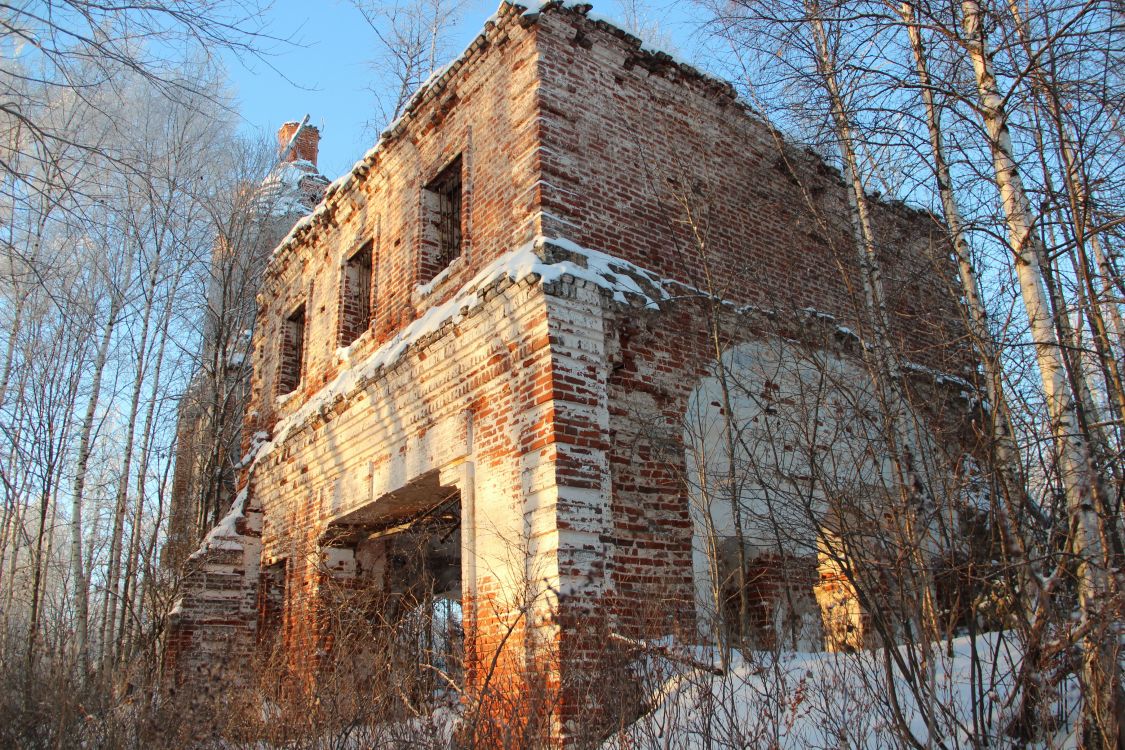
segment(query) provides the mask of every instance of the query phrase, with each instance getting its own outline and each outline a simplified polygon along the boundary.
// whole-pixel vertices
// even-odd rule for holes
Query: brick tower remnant
[[[307,124],[307,118],[303,121],[290,121],[283,124],[278,132],[279,161],[284,163],[307,162],[315,168],[317,164],[320,135],[318,128]]]
[[[236,466],[242,454],[242,429],[251,376],[250,338],[257,312],[255,299],[264,270],[277,243],[322,199],[328,181],[317,169],[319,131],[305,121],[284,123],[278,131],[276,162],[262,182],[236,189],[213,250],[199,369],[194,376],[180,405],[177,421],[177,452],[172,485],[169,540],[162,554],[163,564],[177,569],[229,506],[236,483]]]
[[[775,402],[768,415],[796,415],[792,391],[807,375],[789,362],[819,360],[838,388],[863,381],[861,276],[852,248],[845,188],[819,157],[790,145],[738,100],[732,89],[574,7],[553,3],[531,10],[505,2],[465,53],[412,97],[405,114],[282,241],[267,265],[259,294],[245,440],[251,456],[230,512],[195,554],[201,574],[185,592],[171,650],[187,685],[210,664],[206,644],[222,642],[242,656],[263,640],[281,646],[291,667],[315,686],[318,665],[334,647],[324,628],[340,590],[370,592],[380,606],[401,608],[423,578],[433,599],[457,604],[463,629],[461,685],[492,722],[473,729],[495,745],[557,744],[576,745],[615,717],[597,670],[620,656],[607,643],[672,635],[694,641],[731,625],[712,594],[734,554],[723,522],[703,530],[699,501],[714,470],[700,449],[721,412],[715,377],[721,366],[744,375]],[[918,372],[959,371],[969,363],[963,350],[946,345],[959,324],[953,295],[933,278],[954,279],[939,228],[930,216],[895,204],[873,206],[881,238],[896,344]],[[747,629],[764,646],[787,640],[817,649],[862,642],[846,591],[817,560],[818,530],[793,523],[793,538],[775,545],[753,524],[746,534],[757,573]],[[729,407],[750,421],[762,400],[746,399]],[[185,614],[221,608],[221,628]],[[859,417],[844,409],[824,424],[849,426]],[[707,532],[719,557],[701,554]],[[774,466],[778,487],[794,476]]]

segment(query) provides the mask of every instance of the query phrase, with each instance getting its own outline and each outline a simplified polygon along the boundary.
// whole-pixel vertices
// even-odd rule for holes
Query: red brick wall
[[[308,298],[307,394],[315,391],[337,374],[338,295],[343,262],[366,241],[373,241],[375,271],[372,332],[355,346],[357,355],[374,350],[433,305],[447,299],[486,264],[533,237],[538,231],[533,210],[537,187],[537,96],[535,28],[524,28],[507,15],[481,35],[479,51],[468,55],[444,85],[431,88],[382,148],[345,192],[329,197],[323,219],[295,245],[281,250],[267,271],[259,296],[259,325],[255,357],[255,407],[262,427],[300,405],[296,398],[281,410],[259,394],[271,393],[282,312]],[[463,251],[440,282],[426,293],[418,293],[422,241],[422,189],[459,154],[463,158]]]
[[[544,383],[550,383],[550,352],[542,290],[534,284],[502,282],[486,303],[460,322],[412,348],[401,360],[367,385],[290,432],[287,442],[259,462],[253,474],[252,493],[264,512],[262,553],[266,566],[279,559],[289,559],[284,640],[297,672],[311,673],[323,644],[320,623],[321,546],[329,522],[428,472],[455,464],[468,448],[464,415],[472,414],[472,459],[475,465],[477,576],[466,591],[464,620],[469,687],[494,686],[525,679],[523,637],[529,611],[540,604],[528,600],[521,575],[502,577],[506,564],[532,543],[523,533],[523,517],[537,512],[539,490],[520,478],[525,466],[537,466],[549,474],[555,451],[551,438],[550,405],[543,400]],[[493,651],[501,646],[511,653],[500,660],[498,673],[487,674]],[[449,487],[462,480],[442,479]],[[496,528],[507,533],[492,537]]]
[[[763,121],[750,117],[727,88],[640,51],[637,41],[576,11],[557,10],[539,15],[543,234],[567,238],[729,300],[778,311],[781,323],[723,317],[725,344],[780,332],[818,344],[832,341],[831,333],[802,331],[802,307],[824,311],[862,332],[863,299],[842,183],[817,157],[786,144]],[[705,304],[681,303],[656,311],[637,308],[607,311],[605,321],[576,313],[574,298],[565,313],[552,308],[558,505],[560,587],[561,659],[576,672],[615,657],[598,632],[615,631],[642,638],[677,633],[691,637],[695,629],[691,550],[692,526],[684,478],[683,421],[688,395],[715,357]],[[881,207],[875,211],[884,248],[885,273],[901,349],[906,357],[954,371],[965,363],[964,351],[943,348],[959,320],[953,295],[931,279],[952,278],[933,219],[903,208]],[[586,723],[599,713],[597,679],[564,699],[563,722]],[[703,254],[685,222],[690,215],[707,244]]]
[[[297,133],[300,122],[287,122],[281,126],[278,132],[278,144],[279,152],[288,147],[295,133],[298,135],[289,152],[283,154],[283,161],[297,161],[301,160],[310,162],[315,166],[317,165],[320,134],[318,128],[307,124]]]
[[[735,99],[729,86],[691,72],[639,48],[639,41],[602,22],[590,21],[577,11],[557,10],[539,17],[543,151],[542,163],[544,231],[608,253],[735,302],[758,305],[787,315],[808,306],[834,315],[857,330],[863,330],[863,285],[857,266],[844,187],[837,173],[814,155],[783,142],[780,135]],[[947,252],[940,229],[930,216],[901,207],[877,205],[874,211],[884,260],[886,285],[904,352],[928,364],[945,364],[940,342],[951,341],[949,323],[959,321]],[[701,252],[695,231],[706,244]]]
[[[720,313],[722,347],[757,336],[784,335],[822,345],[833,338],[834,325],[797,314],[802,306],[827,311],[859,329],[861,301],[841,185],[816,158],[779,143],[765,124],[747,117],[725,88],[639,51],[636,42],[571,10],[550,9],[531,22],[504,6],[467,57],[421,97],[376,153],[271,262],[260,295],[248,434],[277,427],[335,378],[462,288],[484,266],[541,233],[566,238],[732,300],[777,310],[778,315]],[[683,418],[689,394],[716,358],[706,301],[686,299],[653,308],[619,304],[593,282],[566,277],[548,283],[500,281],[477,296],[474,307],[413,343],[402,355],[305,416],[254,468],[250,495],[263,512],[262,565],[287,560],[285,639],[294,666],[311,675],[323,638],[319,615],[323,533],[337,519],[384,499],[431,472],[462,493],[462,521],[471,534],[463,559],[467,685],[500,687],[490,705],[523,714],[511,731],[549,731],[576,740],[591,726],[630,709],[589,667],[621,660],[607,635],[653,636],[694,631],[690,516],[684,481]],[[941,328],[956,317],[938,287],[919,284],[933,270],[928,218],[890,207],[878,211],[888,267],[896,311],[909,356],[942,364]],[[422,287],[423,188],[459,154],[463,164],[463,254],[431,285]],[[347,259],[368,241],[374,249],[373,324],[346,352],[339,353],[341,275]],[[306,310],[304,379],[292,398],[275,399],[284,321],[300,303]],[[707,254],[699,253],[682,221],[687,210],[706,224]],[[540,705],[515,708],[530,684],[546,685]],[[504,646],[496,674],[489,673],[493,652]]]

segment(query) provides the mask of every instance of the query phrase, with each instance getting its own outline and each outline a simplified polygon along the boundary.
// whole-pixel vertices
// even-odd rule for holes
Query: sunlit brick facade
[[[217,642],[248,655],[265,627],[277,632],[296,669],[312,672],[324,652],[325,583],[362,577],[370,587],[393,587],[394,536],[435,507],[457,533],[456,547],[431,548],[431,559],[452,566],[442,585],[460,601],[464,632],[464,686],[492,711],[491,743],[506,745],[532,715],[546,717],[540,737],[572,744],[633,708],[596,676],[599,665],[620,662],[626,638],[699,637],[699,572],[693,569],[693,526],[684,415],[724,349],[749,341],[782,340],[859,362],[863,330],[862,295],[842,181],[817,156],[794,147],[738,101],[730,87],[641,46],[638,40],[576,8],[502,6],[464,55],[413,98],[406,114],[278,247],[260,291],[246,447],[252,457],[229,523],[203,549],[171,633],[173,661],[185,682],[210,670]],[[960,371],[967,363],[962,350],[945,347],[958,326],[950,265],[934,219],[901,206],[879,205],[876,211],[897,345],[905,358],[936,371]],[[762,566],[759,620],[772,623],[771,597],[790,584],[814,604],[815,541],[804,562]],[[495,697],[533,684],[542,689],[524,703]],[[300,317],[303,345],[294,353],[294,319]],[[226,610],[214,624],[206,620],[216,601]],[[229,594],[207,589],[216,580]]]

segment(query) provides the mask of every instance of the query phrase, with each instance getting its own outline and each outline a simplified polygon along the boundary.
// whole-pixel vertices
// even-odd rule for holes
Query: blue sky
[[[228,73],[238,101],[243,133],[273,136],[281,123],[311,115],[310,122],[321,129],[320,170],[333,179],[351,167],[374,142],[377,135],[366,126],[373,112],[372,74],[366,62],[374,53],[373,35],[357,11],[345,0],[275,0],[268,16],[269,32],[276,37],[292,38],[297,44],[275,44],[266,61],[227,61]],[[467,0],[451,46],[459,51],[472,40],[498,5],[500,0]],[[655,13],[671,36],[680,38],[676,26],[683,23],[686,3],[671,3]],[[603,0],[595,4],[595,12],[613,18],[620,0]]]
[[[310,122],[321,129],[320,168],[329,178],[335,178],[353,165],[373,143],[376,135],[365,129],[373,108],[372,75],[366,62],[374,54],[373,35],[354,6],[340,0],[275,0],[268,17],[269,33],[277,37],[293,39],[294,44],[275,43],[265,60],[227,61],[228,73],[238,101],[243,133],[273,135],[281,123],[310,115]],[[472,19],[474,32],[493,10],[485,11],[485,0],[471,0],[476,7],[468,7],[462,27]]]

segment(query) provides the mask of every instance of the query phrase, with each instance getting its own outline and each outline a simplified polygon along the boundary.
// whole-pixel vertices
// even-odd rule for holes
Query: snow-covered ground
[[[995,633],[941,643],[930,664],[917,663],[920,651],[903,647],[889,653],[880,649],[851,653],[754,652],[743,655],[734,652],[725,668],[715,650],[656,642],[636,664],[638,675],[650,690],[648,711],[634,723],[605,740],[600,750],[707,750],[755,748],[846,748],[853,749],[986,747],[1077,748],[1077,684],[1071,676],[1041,690],[1043,698],[1035,723],[1043,732],[1036,742],[1021,745],[1005,732],[1018,708],[1014,700],[1015,670],[1022,658],[1014,636]],[[464,705],[447,695],[442,708],[406,721],[374,724],[353,722],[344,729],[305,736],[303,740],[216,741],[215,750],[270,750],[281,747],[351,750],[361,748],[451,748],[458,724],[467,718]],[[265,709],[262,719],[268,725],[277,720]],[[913,681],[903,675],[916,667],[919,677]]]
[[[1021,659],[1016,639],[990,633],[973,639],[962,637],[942,646],[929,665],[917,663],[918,652],[900,648],[890,654],[880,649],[855,653],[736,653],[722,676],[657,657],[646,663],[647,680],[654,686],[649,713],[604,744],[603,750],[658,748],[669,750],[758,747],[799,748],[890,748],[911,746],[910,734],[918,747],[980,747],[985,736],[989,747],[1011,747],[1014,741],[1005,732],[1019,706],[1013,705],[1014,669]],[[1077,685],[1070,678],[1045,694],[1041,713],[1054,727],[1036,747],[1073,748],[1079,745],[1072,728],[1076,725]],[[710,662],[717,655],[699,648],[683,654],[694,661]],[[904,675],[914,668],[919,677],[913,681]]]

